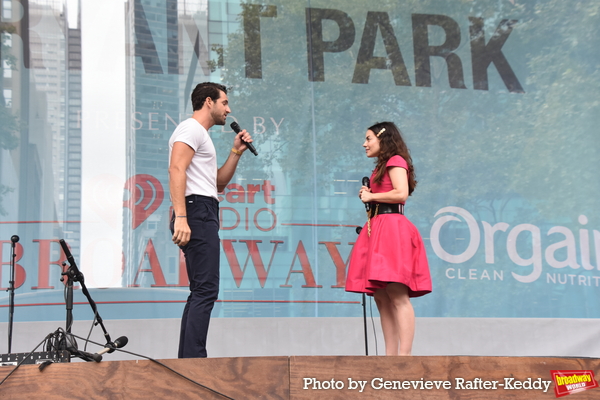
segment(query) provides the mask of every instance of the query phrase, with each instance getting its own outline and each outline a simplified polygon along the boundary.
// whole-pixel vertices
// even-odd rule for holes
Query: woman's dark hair
[[[417,184],[416,176],[409,150],[398,127],[392,122],[379,122],[368,128],[377,136],[380,141],[380,151],[376,161],[376,174],[374,180],[375,183],[381,183],[386,171],[386,165],[389,159],[395,155],[399,155],[407,162],[408,168],[408,179],[409,195],[411,195]]]
[[[192,106],[194,111],[200,110],[203,106],[207,98],[211,98],[214,102],[220,98],[220,92],[227,94],[227,88],[223,85],[217,83],[209,82],[204,82],[197,85],[193,91],[191,95]]]

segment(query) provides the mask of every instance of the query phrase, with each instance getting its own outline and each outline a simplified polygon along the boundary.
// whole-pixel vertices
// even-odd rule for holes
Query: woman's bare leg
[[[386,355],[398,355],[399,347],[399,340],[398,325],[392,303],[385,289],[380,289],[375,292],[374,297],[379,311],[381,324],[385,343]]]
[[[385,289],[391,304],[391,308],[397,328],[396,329],[400,343],[399,348],[398,355],[411,355],[415,326],[415,319],[414,310],[411,304],[407,286],[399,283],[389,283]]]

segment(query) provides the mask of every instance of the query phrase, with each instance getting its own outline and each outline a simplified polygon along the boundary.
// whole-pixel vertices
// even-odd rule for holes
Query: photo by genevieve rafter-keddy
[[[495,390],[523,390],[547,393],[553,380],[545,380],[541,378],[528,378],[521,380],[510,377],[506,377],[500,380],[488,380],[480,378],[468,379],[457,377],[445,380],[434,380],[422,378],[413,380],[389,379],[379,377],[363,380],[350,377],[345,380],[340,379],[322,380],[312,377],[304,377],[302,390],[317,390],[321,392],[341,390],[357,393],[364,393],[372,391],[395,391],[399,390],[406,391],[430,391],[443,390],[448,391]]]

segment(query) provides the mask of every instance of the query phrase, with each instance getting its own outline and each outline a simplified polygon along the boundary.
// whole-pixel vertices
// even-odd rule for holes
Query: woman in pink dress
[[[360,233],[351,255],[345,291],[364,293],[374,296],[380,315],[386,350],[386,355],[410,355],[414,336],[415,318],[410,298],[424,295],[432,291],[430,274],[423,241],[417,229],[404,215],[404,203],[417,184],[410,154],[398,128],[391,122],[380,122],[367,129],[364,145],[367,157],[376,158],[376,166],[370,179],[371,187],[362,186],[359,192],[359,198],[370,205],[369,220]]]

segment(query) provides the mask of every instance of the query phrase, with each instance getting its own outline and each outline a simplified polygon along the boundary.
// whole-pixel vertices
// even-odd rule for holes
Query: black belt
[[[218,200],[213,197],[209,196],[192,194],[185,197],[186,201],[193,201],[210,202],[218,206],[219,202]]]
[[[372,218],[377,215],[382,214],[388,214],[392,213],[399,214],[404,214],[404,204],[377,203],[371,203],[369,215],[371,219]]]

